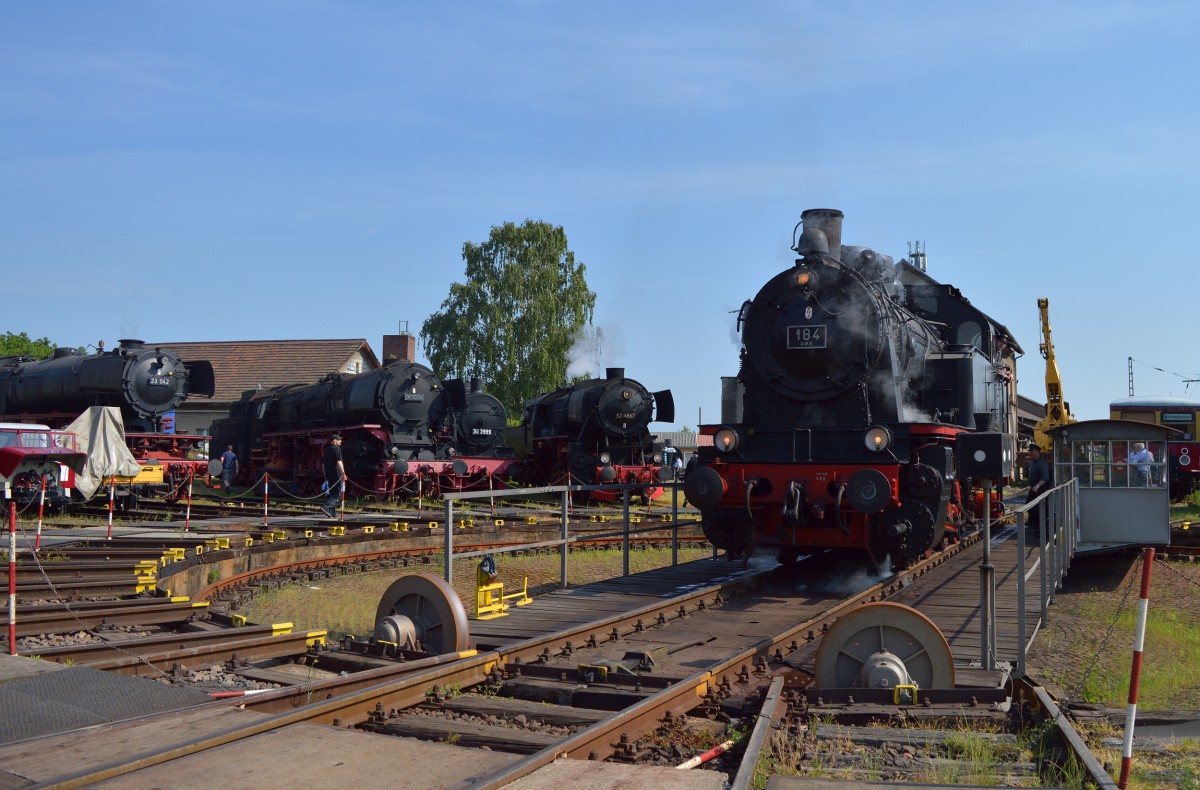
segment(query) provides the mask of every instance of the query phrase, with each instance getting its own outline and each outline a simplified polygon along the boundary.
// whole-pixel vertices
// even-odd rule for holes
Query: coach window
[[[1130,476],[1127,462],[1128,452],[1128,442],[1116,441],[1112,443],[1112,486],[1118,488],[1127,488],[1130,484]]]

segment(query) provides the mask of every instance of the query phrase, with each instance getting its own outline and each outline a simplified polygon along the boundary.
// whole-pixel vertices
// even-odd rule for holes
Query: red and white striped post
[[[115,500],[115,475],[110,476],[110,492],[108,512],[108,523],[107,540],[111,540],[112,535]]]
[[[195,469],[189,465],[188,472],[188,482],[187,503],[185,513],[185,532],[188,532],[190,528],[190,510],[192,502],[194,475]]]
[[[9,580],[8,611],[8,639],[11,655],[17,655],[16,630],[16,562],[17,552],[16,505],[15,501],[11,501],[9,511]]]
[[[264,473],[264,519],[263,524],[265,528],[268,524],[268,514],[269,510],[268,506],[269,500],[269,473]]]
[[[46,475],[43,474],[41,478],[41,488],[35,542],[35,551],[40,550],[40,541],[43,523],[44,509],[46,486]]]
[[[340,499],[340,519],[345,520],[345,509],[346,487],[346,482],[344,479],[341,484]]]
[[[1141,586],[1134,643],[1133,661],[1131,668],[1130,685],[1122,753],[1122,761],[1120,777],[1118,783],[1119,790],[1126,790],[1131,770],[1133,737],[1145,632],[1148,608],[1148,600],[1152,569],[1155,553],[1155,548],[1148,548],[1144,550]]]

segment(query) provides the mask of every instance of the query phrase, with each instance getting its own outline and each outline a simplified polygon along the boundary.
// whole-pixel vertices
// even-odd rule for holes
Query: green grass
[[[297,629],[327,628],[333,641],[347,635],[366,637],[373,633],[375,611],[381,597],[391,583],[401,575],[415,573],[442,574],[441,560],[430,564],[329,578],[285,587],[258,595],[238,612],[254,623],[293,622]],[[523,557],[496,555],[501,581],[505,582],[505,594],[518,591],[527,575],[530,595],[535,597],[559,588],[560,558],[554,553]],[[568,581],[577,585],[622,575],[622,558],[620,550],[571,552],[568,559]],[[458,560],[454,568],[455,588],[469,616],[473,613],[476,560]],[[633,573],[671,565],[671,549],[631,550],[630,569]],[[680,563],[711,556],[711,548],[679,547]]]

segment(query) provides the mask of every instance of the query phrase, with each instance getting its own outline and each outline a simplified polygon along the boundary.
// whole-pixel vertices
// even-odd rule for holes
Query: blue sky
[[[439,3],[361,2],[22,2],[0,1],[0,246],[6,297],[1,328],[74,346],[134,337],[150,341],[365,337],[375,349],[406,320],[415,333],[463,276],[462,244],[486,240],[491,226],[531,218],[562,225],[597,297],[596,322],[608,337],[601,365],[620,366],[651,389],[674,390],[680,426],[719,420],[719,379],[738,370],[732,311],[792,261],[791,230],[806,207],[840,208],[846,215],[843,240],[902,257],[910,240],[925,241],[931,276],[958,286],[971,301],[1011,329],[1027,353],[1017,366],[1021,393],[1045,400],[1036,298],[1047,296],[1066,397],[1079,418],[1105,417],[1109,401],[1127,396],[1127,359],[1133,356],[1136,395],[1200,395],[1193,328],[1199,277],[1194,231],[1200,211],[1200,103],[1196,99],[1200,5],[1187,2],[783,2]]]

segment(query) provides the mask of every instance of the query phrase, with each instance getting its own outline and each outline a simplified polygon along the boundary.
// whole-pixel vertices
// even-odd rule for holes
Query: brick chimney
[[[387,364],[394,357],[396,361],[415,362],[416,337],[406,332],[396,335],[384,335],[382,344],[383,364]]]

